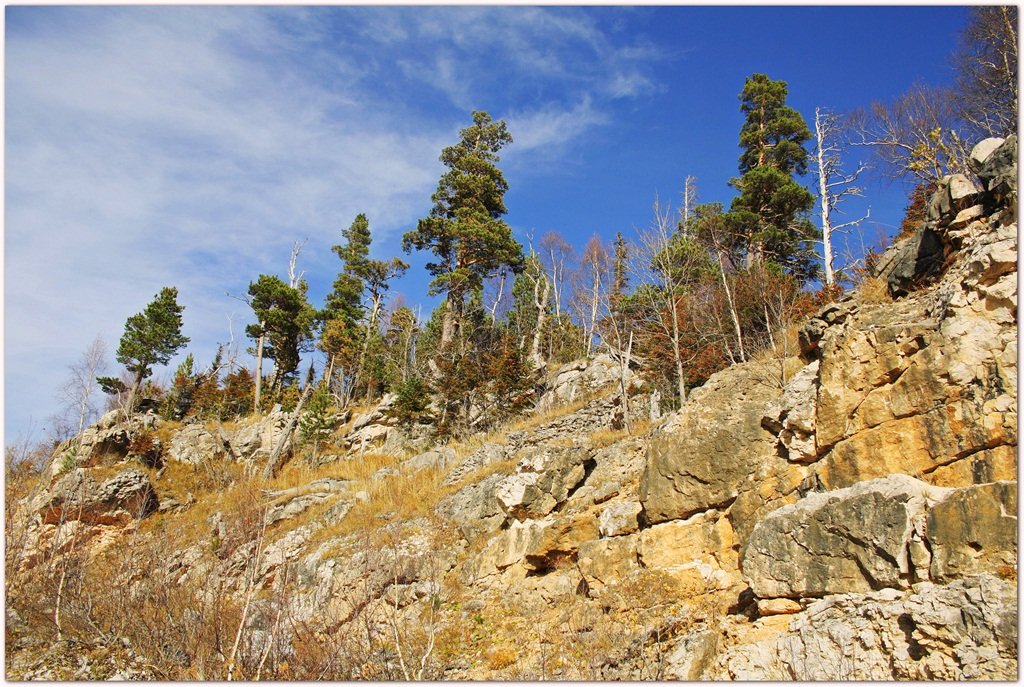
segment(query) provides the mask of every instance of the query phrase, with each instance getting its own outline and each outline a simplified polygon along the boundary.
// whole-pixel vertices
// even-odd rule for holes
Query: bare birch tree
[[[870,146],[891,178],[914,177],[923,182],[935,181],[946,175],[968,171],[970,147],[957,132],[956,95],[952,90],[915,84],[908,92],[889,104],[874,102],[869,108],[853,111],[848,117],[852,146]]]
[[[65,420],[74,428],[75,436],[80,436],[86,425],[96,418],[98,411],[95,405],[96,391],[100,390],[96,378],[104,373],[108,365],[106,344],[98,334],[81,355],[78,361],[69,366],[69,374],[59,390],[59,398],[62,402]]]
[[[695,351],[685,349],[684,340],[686,333],[682,328],[683,304],[694,275],[706,261],[706,254],[676,229],[683,214],[682,210],[675,219],[670,206],[662,206],[656,197],[653,204],[653,220],[648,229],[638,231],[638,257],[633,263],[638,283],[650,285],[641,292],[647,301],[648,325],[667,341],[672,354],[680,405],[685,403],[687,378],[686,366],[695,358]]]
[[[610,283],[610,259],[607,249],[597,235],[593,235],[588,241],[584,249],[579,267],[574,276],[574,285],[572,303],[581,325],[584,353],[589,356],[593,350],[593,340],[597,329],[597,325],[603,314],[602,308],[606,301],[606,292]]]
[[[841,125],[838,116],[819,107],[815,109],[815,161],[818,175],[822,252],[826,285],[833,286],[836,280],[834,262],[833,235],[858,225],[870,216],[870,210],[861,218],[834,225],[834,217],[839,211],[839,204],[845,198],[853,196],[863,196],[862,189],[855,184],[859,176],[866,170],[867,166],[861,162],[853,173],[844,173],[842,168],[840,135]]]
[[[698,206],[695,211],[695,232],[699,240],[706,245],[718,267],[718,274],[721,282],[735,337],[736,353],[734,354],[732,346],[726,343],[726,350],[732,362],[745,362],[747,358],[744,337],[730,276],[734,269],[727,270],[725,263],[729,254],[729,231],[719,203]],[[714,312],[716,319],[718,314]]]
[[[540,240],[540,255],[551,282],[555,319],[560,322],[562,314],[562,300],[565,283],[566,263],[572,256],[573,248],[559,232],[549,230]]]

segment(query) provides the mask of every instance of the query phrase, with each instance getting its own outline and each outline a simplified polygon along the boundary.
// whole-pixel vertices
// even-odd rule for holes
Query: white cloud
[[[553,106],[548,106],[538,110],[512,114],[507,117],[509,129],[514,133],[515,146],[511,150],[509,157],[513,159],[524,157],[534,161],[560,153],[566,144],[596,126],[607,123],[608,117],[604,114],[595,110],[589,98],[585,98],[569,110]]]
[[[328,247],[337,241],[339,229],[361,211],[369,215],[377,243],[395,240],[426,208],[440,171],[439,152],[465,122],[465,110],[490,102],[506,112],[515,138],[514,160],[541,159],[609,120],[602,110],[612,98],[642,94],[648,86],[641,58],[614,47],[590,15],[568,8],[271,8],[238,7],[24,8],[7,10],[5,312],[6,417],[16,433],[30,415],[41,421],[53,406],[52,395],[67,369],[99,331],[114,350],[127,316],[142,309],[163,285],[178,286],[192,351],[201,362],[228,336],[227,316],[235,312],[235,337],[241,339],[247,308],[224,292],[241,293],[260,272],[283,273],[292,241],[310,237],[303,259],[308,271],[329,275],[337,267]],[[427,84],[442,100],[411,93]]]

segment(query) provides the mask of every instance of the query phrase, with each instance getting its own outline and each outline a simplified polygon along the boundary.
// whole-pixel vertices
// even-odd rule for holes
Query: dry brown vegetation
[[[465,611],[461,605],[477,596],[462,582],[459,565],[474,547],[460,548],[456,532],[435,514],[440,499],[490,474],[513,472],[515,460],[494,462],[448,486],[441,470],[400,471],[405,456],[372,453],[314,468],[297,455],[273,478],[266,481],[241,464],[217,459],[194,465],[170,461],[157,468],[130,460],[89,469],[92,476],[112,475],[129,465],[146,470],[161,502],[178,506],[151,514],[126,528],[86,526],[64,521],[34,540],[27,513],[15,509],[50,483],[48,475],[23,463],[7,465],[7,603],[17,616],[7,635],[8,677],[82,678],[82,667],[63,663],[65,656],[85,657],[89,677],[130,676],[164,680],[441,679],[456,665],[456,675],[489,675],[505,679],[595,678],[600,675],[602,657],[627,640],[615,627],[626,611],[616,610],[595,626],[588,620],[602,604],[571,595],[555,604],[554,615],[542,626],[512,605],[493,600],[479,610]],[[266,551],[300,528],[305,528],[302,555],[343,565],[348,581],[310,615],[305,595],[313,593],[296,560],[267,569]],[[345,517],[331,520],[326,512],[339,501],[332,497],[286,520],[265,526],[266,511],[289,497],[274,497],[278,491],[302,494],[307,484],[326,477],[351,482],[339,496],[351,504]],[[579,410],[596,397],[591,396],[451,445],[458,462],[488,443],[502,443],[510,432],[530,430]],[[594,445],[607,446],[626,437],[623,431],[600,430],[588,438]],[[178,424],[164,423],[152,436],[166,446]],[[412,580],[429,582],[433,591],[409,600]],[[440,559],[454,555],[456,568],[443,575]],[[412,540],[430,543],[426,551],[409,551]],[[644,422],[633,433],[647,431]]]

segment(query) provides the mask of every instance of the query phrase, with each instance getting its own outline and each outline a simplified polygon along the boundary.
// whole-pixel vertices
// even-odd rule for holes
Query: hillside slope
[[[406,450],[414,438],[391,421],[385,402],[347,419],[330,453],[315,466],[291,464],[270,483],[254,477],[277,444],[287,418],[281,412],[236,425],[181,425],[142,415],[122,423],[112,414],[56,454],[44,485],[8,506],[8,678],[315,679],[1015,679],[1017,668],[1016,603],[1017,292],[1016,139],[979,143],[974,160],[985,189],[964,177],[947,178],[931,200],[927,225],[886,252],[869,287],[824,308],[800,329],[799,352],[737,364],[712,376],[677,413],[653,419],[647,397],[634,396],[632,434],[613,428],[615,363],[606,356],[564,367],[549,379],[542,414],[463,444]]]

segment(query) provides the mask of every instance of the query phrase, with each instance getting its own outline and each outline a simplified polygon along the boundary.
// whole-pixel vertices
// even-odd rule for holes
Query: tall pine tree
[[[746,263],[748,267],[765,261],[777,264],[802,281],[812,278],[816,271],[813,248],[814,228],[807,215],[814,202],[814,196],[793,178],[807,172],[808,154],[803,145],[812,136],[800,113],[785,104],[788,91],[785,81],[773,81],[763,74],[755,74],[748,78],[740,95],[742,112],[747,116],[740,133],[740,146],[744,149],[738,164],[741,176],[729,182],[741,193],[732,202],[729,219],[738,240],[746,248]]]
[[[441,178],[432,199],[434,204],[429,216],[418,221],[416,229],[403,235],[403,247],[407,252],[413,249],[432,251],[438,260],[426,266],[434,278],[430,286],[431,295],[446,293],[445,306],[440,344],[442,349],[453,342],[462,319],[467,296],[482,288],[483,280],[505,264],[518,273],[523,263],[522,247],[513,237],[510,228],[501,218],[507,211],[503,198],[509,186],[497,164],[501,149],[513,141],[503,120],[495,121],[486,112],[474,111],[472,125],[462,130],[457,144],[444,149],[440,158],[448,170]]]
[[[178,293],[175,287],[164,287],[144,311],[128,318],[115,356],[134,376],[128,398],[126,412],[131,413],[134,409],[137,395],[144,379],[151,376],[153,365],[165,365],[177,351],[189,342],[189,338],[181,334],[183,306],[179,305],[176,300]]]

